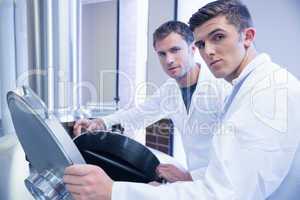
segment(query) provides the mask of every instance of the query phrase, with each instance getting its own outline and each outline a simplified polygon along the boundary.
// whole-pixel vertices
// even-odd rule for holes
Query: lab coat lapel
[[[192,96],[192,98],[188,114],[188,120],[190,120],[190,119],[193,114],[193,112],[197,112],[195,104],[197,104],[197,102],[195,102],[203,97],[203,96],[208,94],[207,88],[207,84],[214,84],[212,80],[216,80],[215,79],[209,70],[207,66],[203,65],[201,65],[199,74],[196,88]],[[197,111],[200,112],[202,111]]]
[[[175,104],[179,106],[179,112],[184,120],[185,119],[188,117],[188,114],[183,100],[181,90],[178,84],[176,82],[176,90],[175,92],[176,98],[174,98],[174,101],[178,101],[174,103],[177,103]]]
[[[187,119],[189,115],[189,114],[186,108],[185,104],[183,100],[182,94],[180,89],[178,86],[179,96],[180,101],[179,99],[180,112],[182,114],[183,118],[183,119]]]
[[[254,69],[249,73],[251,73],[246,79],[242,85],[238,92],[232,101],[226,113],[225,118],[231,114],[233,110],[230,108],[236,108],[241,101],[242,98],[248,94],[255,85],[256,84],[264,78],[266,74],[270,73],[270,71],[268,70],[274,70],[272,67],[271,69],[267,70],[266,68],[262,69],[261,67],[264,67],[264,63],[270,61],[270,57],[265,54],[261,54],[256,57],[256,59],[251,63],[250,63]]]

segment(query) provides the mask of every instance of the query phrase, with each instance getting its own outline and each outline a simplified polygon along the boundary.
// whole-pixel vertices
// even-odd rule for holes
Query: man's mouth
[[[212,61],[210,64],[210,66],[212,66],[221,61],[221,59],[217,59],[219,60]]]
[[[171,71],[179,67],[177,66],[172,67],[168,68],[169,71]]]

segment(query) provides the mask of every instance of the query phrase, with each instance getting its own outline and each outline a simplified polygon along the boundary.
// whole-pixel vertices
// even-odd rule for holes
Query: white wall
[[[167,21],[175,19],[174,18],[174,0],[149,0],[149,8],[148,31],[148,48],[147,71],[147,81],[148,85],[147,90],[147,94],[153,94],[156,88],[163,84],[168,78],[168,77],[163,70],[159,62],[159,60],[153,48],[152,42],[153,43],[152,35],[156,28],[163,23]]]
[[[82,90],[82,105],[84,105],[88,102],[112,102],[115,96],[115,81],[116,57],[117,21],[117,4],[115,0],[110,1],[106,1],[95,3],[84,4],[82,8],[82,75],[82,81],[83,85]]]
[[[179,20],[183,22],[188,23],[189,19],[194,12],[195,12],[201,7],[208,3],[214,1],[212,0],[178,0],[178,20]]]
[[[120,0],[120,47],[119,51],[120,55],[119,59],[120,75],[120,107],[125,108],[129,108],[137,102],[135,96],[136,98],[137,87],[145,82],[146,77],[146,73],[147,45],[147,16],[148,0]]]
[[[269,53],[274,61],[279,64],[286,68],[295,75],[296,75],[299,80],[300,76],[299,59],[300,53],[300,11],[300,0],[274,0],[270,1],[250,0],[244,0],[244,2],[248,7],[251,13],[253,18],[254,24],[257,30],[256,46],[259,51]]]
[[[120,28],[119,63],[120,77],[119,82],[120,108],[128,109],[137,103],[144,100],[145,90],[144,84],[146,77],[147,42],[147,18],[148,0],[120,0]],[[127,133],[142,143],[144,143],[145,137],[144,130],[135,131],[126,129]]]
[[[1,106],[2,108],[1,103],[2,99],[0,97],[0,138],[3,134],[2,125],[2,109]],[[1,89],[1,80],[0,83],[0,94],[2,94]]]
[[[33,198],[27,190],[23,181],[28,177],[29,173],[28,164],[25,160],[25,155],[23,150],[17,140],[16,136],[11,134],[12,135],[7,135],[1,138],[0,139],[0,161],[1,165],[0,178],[0,200],[33,200]]]
[[[7,106],[6,97],[7,92],[13,89],[15,89],[16,85],[16,80],[15,82],[16,74],[16,64],[15,57],[16,59],[15,41],[14,34],[15,32],[14,21],[13,0],[4,0],[0,5],[0,72],[1,92],[0,96],[1,100],[2,122],[4,134],[14,134],[14,128],[12,124],[10,113]]]

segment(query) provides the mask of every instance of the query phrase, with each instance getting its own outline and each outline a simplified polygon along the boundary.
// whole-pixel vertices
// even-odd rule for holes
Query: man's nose
[[[166,61],[168,65],[173,64],[175,60],[173,55],[171,54],[167,54],[166,57]]]
[[[214,45],[207,43],[205,46],[205,54],[209,57],[211,57],[215,55],[215,50]]]

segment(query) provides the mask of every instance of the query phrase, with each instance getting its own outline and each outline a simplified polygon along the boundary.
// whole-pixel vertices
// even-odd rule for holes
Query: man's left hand
[[[171,164],[161,164],[157,167],[156,171],[159,177],[163,178],[169,182],[172,183],[178,181],[192,181],[192,178],[189,172],[187,171],[183,171],[179,169],[175,166]]]

